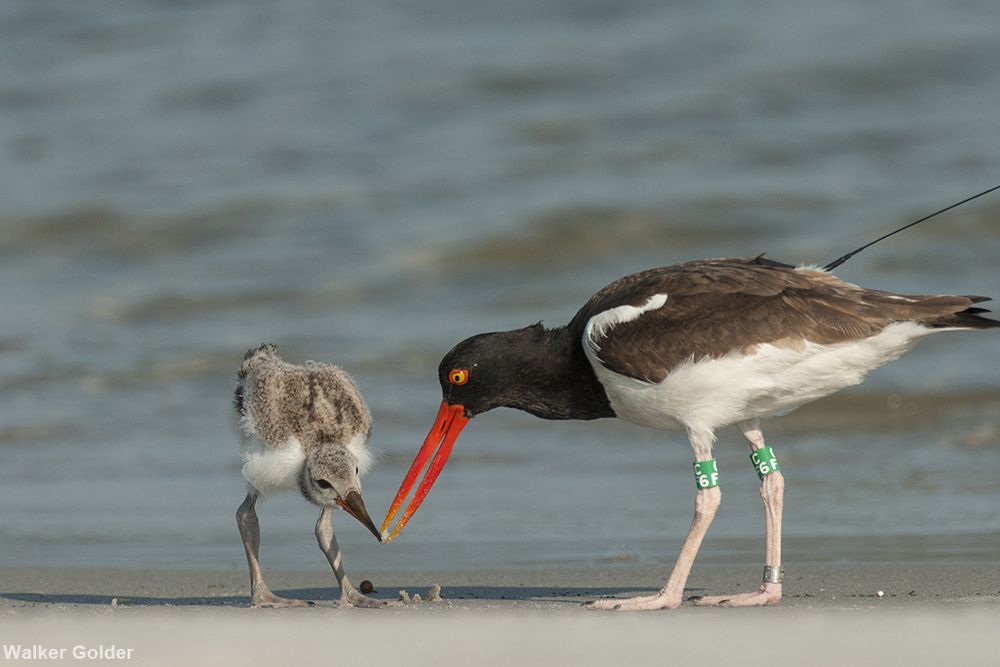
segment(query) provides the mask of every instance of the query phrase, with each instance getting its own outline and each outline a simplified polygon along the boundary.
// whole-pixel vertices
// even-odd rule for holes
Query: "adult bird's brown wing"
[[[688,359],[717,358],[733,352],[750,351],[756,344],[767,343],[797,347],[809,342],[827,344],[872,337],[893,321],[915,321],[931,326],[961,326],[958,314],[972,310],[966,317],[990,322],[971,313],[983,311],[969,308],[978,297],[901,295],[858,287],[820,270],[794,269],[777,263],[739,258],[695,261],[646,271],[621,278],[594,295],[577,314],[569,326],[581,336],[589,318],[621,305],[642,306],[659,293],[667,296],[664,306],[646,311],[638,318],[610,326],[584,344],[592,344],[602,365],[617,373],[650,382],[660,382],[674,367]]]

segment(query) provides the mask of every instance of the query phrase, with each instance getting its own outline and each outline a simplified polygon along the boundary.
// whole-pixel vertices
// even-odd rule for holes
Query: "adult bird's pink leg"
[[[704,606],[721,606],[744,607],[761,606],[777,604],[782,598],[781,538],[784,480],[781,471],[774,471],[763,478],[760,489],[765,511],[765,566],[764,581],[756,591],[725,595],[706,596],[696,600],[696,604]],[[756,451],[766,446],[757,419],[739,425],[752,450]]]
[[[602,610],[631,611],[673,609],[681,605],[685,584],[701,544],[716,514],[721,501],[721,489],[717,486],[709,488],[698,489],[695,504],[695,513],[692,523],[672,572],[664,585],[657,594],[623,599],[602,599],[593,601],[587,604],[588,608]],[[712,448],[714,437],[711,432],[695,432],[688,429],[688,435],[697,461],[705,461],[712,458]]]

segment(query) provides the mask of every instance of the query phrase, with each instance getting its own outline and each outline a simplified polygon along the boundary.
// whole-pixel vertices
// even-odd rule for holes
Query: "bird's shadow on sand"
[[[121,594],[114,595],[61,593],[57,594],[6,592],[0,594],[0,599],[27,604],[48,605],[79,605],[137,607],[247,607],[249,602],[249,595],[233,595],[178,597],[165,597]],[[576,588],[554,587],[468,586],[445,587],[440,593],[445,601],[511,601],[540,602],[573,606],[596,598],[620,596],[626,594],[647,594],[654,591],[615,587],[596,587]],[[322,606],[335,605],[339,598],[339,590],[335,588],[300,588],[275,590],[276,594],[282,597],[314,601]],[[429,588],[425,585],[382,585],[370,596],[382,600],[398,600],[400,591],[426,596]]]

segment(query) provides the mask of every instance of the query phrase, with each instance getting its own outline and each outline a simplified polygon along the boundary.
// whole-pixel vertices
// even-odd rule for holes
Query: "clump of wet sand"
[[[416,604],[425,601],[425,599],[418,593],[411,595],[405,590],[400,590],[398,600],[404,604]],[[427,602],[441,602],[445,599],[441,595],[441,586],[435,583],[429,590],[426,597]]]

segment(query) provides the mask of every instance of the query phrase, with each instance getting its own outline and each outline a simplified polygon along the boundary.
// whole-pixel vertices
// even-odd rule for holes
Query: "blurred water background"
[[[287,359],[337,361],[353,374],[373,407],[378,465],[364,482],[369,509],[380,518],[438,408],[437,362],[454,343],[471,334],[534,323],[563,324],[592,293],[621,274],[689,259],[768,252],[776,260],[821,264],[909,220],[1000,182],[1000,6],[993,0],[695,2],[654,0],[469,2],[160,0],[61,2],[4,0],[0,16],[0,565],[245,569],[233,514],[244,493],[229,401],[242,352],[261,341],[276,341]],[[857,387],[764,425],[787,475],[786,561],[1000,561],[1000,340],[994,332],[938,335]],[[499,409],[471,423],[434,491],[399,540],[383,548],[343,513],[334,518],[349,569],[422,569],[672,562],[691,518],[694,490],[686,438],[616,422],[550,422]],[[1000,295],[1000,201],[994,195],[906,233],[855,258],[837,272],[852,282],[899,291]],[[722,432],[718,452],[726,496],[700,561],[760,565],[763,519],[745,444],[733,430]],[[326,568],[311,536],[316,509],[290,494],[261,507],[264,565],[291,571]]]

